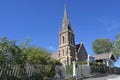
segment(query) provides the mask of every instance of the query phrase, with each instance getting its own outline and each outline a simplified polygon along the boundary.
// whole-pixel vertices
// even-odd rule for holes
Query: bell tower
[[[59,59],[62,63],[66,65],[70,65],[71,64],[74,59],[75,61],[75,47],[74,34],[73,29],[71,27],[70,22],[67,11],[66,6],[65,4],[64,9],[64,15],[62,23],[62,28],[60,29],[59,36]]]

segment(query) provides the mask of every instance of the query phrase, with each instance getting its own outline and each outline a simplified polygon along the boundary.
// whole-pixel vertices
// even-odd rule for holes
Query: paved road
[[[106,79],[109,80],[120,80],[120,77],[114,77],[116,78]]]
[[[120,80],[120,75],[116,75],[112,74],[114,75],[103,76],[105,77],[94,78],[84,79],[85,80]]]

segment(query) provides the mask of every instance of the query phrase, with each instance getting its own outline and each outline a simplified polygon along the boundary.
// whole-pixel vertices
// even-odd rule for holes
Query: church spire
[[[67,12],[66,5],[64,5],[64,14],[62,26],[62,31],[65,30],[72,30],[70,26],[70,22],[69,17]]]
[[[67,12],[66,5],[64,5],[64,14],[63,23],[65,21],[69,21],[68,13]]]

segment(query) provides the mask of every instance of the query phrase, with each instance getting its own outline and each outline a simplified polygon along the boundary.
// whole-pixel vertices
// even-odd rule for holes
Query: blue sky
[[[120,32],[120,1],[118,0],[0,0],[0,37],[6,36],[7,38],[11,40],[15,40],[19,43],[24,41],[27,37],[30,37],[30,43],[31,45],[40,46],[45,48],[53,52],[57,51],[58,47],[58,34],[59,30],[61,27],[63,18],[64,8],[64,4],[66,4],[68,13],[73,30],[74,28],[75,36],[75,40],[76,44],[80,43],[81,40],[83,40],[85,46],[88,53],[92,55],[94,53],[92,49],[92,42],[97,38],[108,38],[114,41],[115,39],[116,34]]]

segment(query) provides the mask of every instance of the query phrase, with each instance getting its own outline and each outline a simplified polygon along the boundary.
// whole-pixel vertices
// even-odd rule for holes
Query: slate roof
[[[77,58],[77,60],[82,61],[82,60],[86,60],[88,56],[87,52],[82,41],[81,42],[81,43],[76,45]]]
[[[76,50],[77,52],[80,46],[80,44],[77,44],[76,46]]]
[[[80,51],[82,47],[84,47],[82,40],[81,43],[76,45],[76,50],[78,53],[79,49]]]

